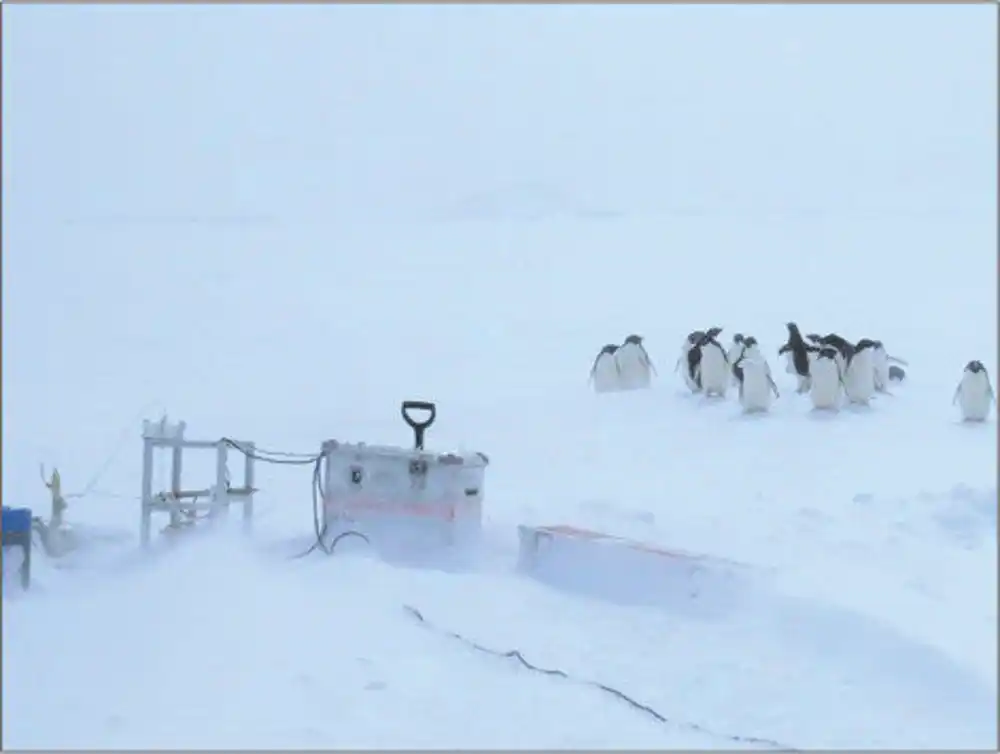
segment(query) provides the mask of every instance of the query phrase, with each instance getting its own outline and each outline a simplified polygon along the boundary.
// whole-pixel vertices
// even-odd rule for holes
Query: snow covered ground
[[[592,8],[572,19],[553,5],[526,39],[512,9],[13,9],[4,23],[3,502],[45,510],[38,464],[57,465],[71,498],[69,519],[88,535],[86,547],[62,564],[39,558],[30,595],[5,587],[3,607],[3,734],[7,748],[575,748],[990,748],[997,740],[997,424],[962,425],[950,400],[965,362],[976,357],[997,373],[995,69],[996,21],[972,8],[907,8],[908,35],[887,8],[790,9]],[[192,438],[246,437],[269,449],[315,452],[324,438],[408,444],[397,406],[403,398],[435,399],[440,413],[427,444],[488,453],[483,556],[466,572],[398,568],[360,551],[289,559],[311,543],[310,470],[259,464],[255,532],[204,531],[143,558],[137,551],[141,418],[186,419]],[[748,578],[713,612],[682,599],[642,605],[516,575],[516,526],[566,523],[742,562]],[[908,381],[863,410],[818,419],[775,357],[790,318],[807,330],[880,338],[910,364]],[[783,393],[769,415],[748,419],[735,403],[691,396],[671,369],[685,333],[713,325],[758,336]],[[639,331],[660,371],[650,391],[594,396],[586,375],[598,348]],[[719,46],[738,45],[754,88],[696,47],[668,42],[712,28]],[[550,52],[557,40],[567,51],[585,42],[596,60],[616,48],[603,75]],[[191,458],[185,471],[210,483],[213,460]],[[439,101],[413,94],[421,76],[440,83]],[[471,644],[565,673],[543,675]],[[838,29],[854,33],[852,62],[841,61]],[[331,36],[343,44],[350,75],[328,56]],[[180,59],[163,24],[190,34]],[[393,118],[414,117],[407,139],[385,126]],[[562,141],[539,113],[580,132]],[[397,65],[366,53],[377,38]],[[948,42],[948,65],[925,53]],[[475,83],[489,72],[499,83],[486,94]],[[649,31],[659,12],[671,28]],[[467,55],[461,76],[447,61]],[[525,57],[504,57],[518,39]],[[823,74],[824,98],[810,87]]]

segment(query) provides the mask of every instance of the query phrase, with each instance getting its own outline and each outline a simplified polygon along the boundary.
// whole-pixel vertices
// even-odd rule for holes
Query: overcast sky
[[[997,9],[984,6],[543,6],[50,6],[7,7],[3,27],[3,176],[6,219],[187,214],[299,217],[421,216],[447,210],[470,195],[523,184],[550,187],[582,205],[626,211],[713,208],[942,209],[997,206]]]

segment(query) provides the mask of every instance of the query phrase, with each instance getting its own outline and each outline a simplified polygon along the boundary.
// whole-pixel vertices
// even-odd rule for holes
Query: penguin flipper
[[[953,397],[952,406],[953,404],[954,406],[958,399],[959,395],[961,391],[961,382],[956,388],[956,390]]]
[[[777,386],[769,372],[767,376],[771,388],[776,398],[780,398],[780,394]]]
[[[643,356],[645,360],[648,367],[650,368],[654,375],[658,375],[656,368],[644,347],[642,349]]]

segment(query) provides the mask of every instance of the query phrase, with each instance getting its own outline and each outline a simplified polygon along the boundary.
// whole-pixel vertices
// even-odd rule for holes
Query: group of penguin
[[[788,322],[788,338],[777,352],[787,358],[786,371],[797,378],[797,394],[808,394],[814,410],[837,411],[846,404],[867,406],[877,393],[888,393],[889,384],[902,382],[906,376],[906,362],[888,354],[882,341],[866,338],[852,342],[835,333],[802,335],[796,322]],[[736,387],[743,411],[747,413],[766,412],[780,395],[769,365],[755,337],[737,332],[727,350],[718,340],[722,327],[692,331],[684,340],[674,371],[680,370],[685,384],[694,393],[725,398],[730,388]],[[604,346],[595,359],[589,375],[597,393],[648,388],[656,371],[639,335],[631,334],[621,345],[611,344]],[[959,406],[963,420],[973,422],[985,421],[995,396],[986,368],[981,361],[973,360],[966,365],[953,399]]]

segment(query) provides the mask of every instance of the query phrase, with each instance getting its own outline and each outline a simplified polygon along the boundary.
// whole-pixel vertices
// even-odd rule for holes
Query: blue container
[[[32,513],[30,508],[13,508],[2,506],[2,520],[0,520],[0,531],[2,531],[2,547],[22,547],[24,554],[20,573],[22,587],[27,590],[30,585],[31,555],[32,543]]]
[[[32,526],[32,511],[28,508],[14,508],[2,506],[2,522],[0,522],[0,528],[6,538],[6,534],[30,533]]]

